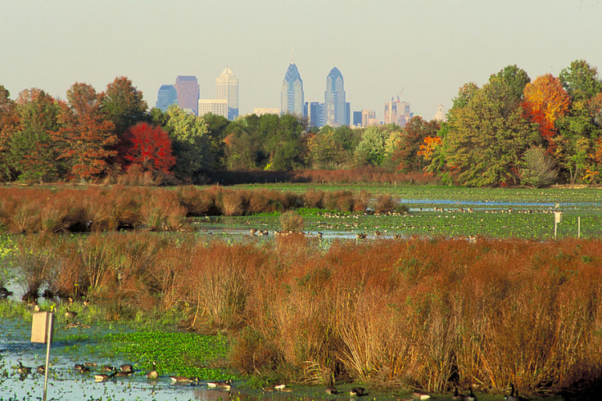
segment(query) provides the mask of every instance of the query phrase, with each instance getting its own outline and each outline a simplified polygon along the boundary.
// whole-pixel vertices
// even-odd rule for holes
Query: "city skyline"
[[[482,87],[490,75],[509,65],[518,65],[533,79],[548,72],[556,76],[574,60],[583,59],[598,69],[602,69],[602,54],[599,50],[602,34],[598,26],[602,8],[601,0],[580,0],[569,3],[558,0],[509,1],[502,3],[467,0],[455,2],[414,2],[403,0],[384,0],[369,3],[359,0],[313,0],[283,4],[268,0],[200,3],[182,0],[142,7],[142,0],[84,3],[73,0],[57,0],[51,3],[39,2],[33,8],[26,2],[7,2],[1,15],[0,34],[7,39],[3,44],[0,62],[0,83],[9,90],[13,99],[24,89],[38,88],[64,100],[67,91],[75,82],[86,82],[102,92],[116,77],[127,76],[140,91],[151,108],[155,102],[158,88],[180,74],[197,76],[202,98],[212,90],[217,75],[228,65],[243,84],[240,93],[240,114],[250,113],[255,108],[279,108],[283,69],[289,62],[292,47],[304,82],[305,101],[323,101],[325,79],[333,65],[344,71],[346,98],[354,110],[375,110],[378,119],[383,120],[383,103],[404,89],[402,100],[411,103],[413,112],[429,120],[434,116],[440,103],[448,111],[461,85],[471,81]],[[176,11],[179,18],[167,18]]]

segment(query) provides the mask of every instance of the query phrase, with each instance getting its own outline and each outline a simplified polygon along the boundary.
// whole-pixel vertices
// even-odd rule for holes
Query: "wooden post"
[[[554,211],[555,222],[554,231],[554,237],[556,240],[557,236],[557,224],[561,222],[562,211]]]
[[[578,239],[580,239],[580,216],[578,216]]]
[[[49,367],[49,362],[50,348],[52,340],[53,328],[53,312],[39,312],[33,314],[31,342],[40,343],[47,343],[46,355],[45,374],[43,397],[43,401],[47,401],[47,387]]]

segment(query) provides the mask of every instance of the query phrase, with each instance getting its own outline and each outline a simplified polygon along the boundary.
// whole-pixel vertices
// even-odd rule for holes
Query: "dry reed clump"
[[[22,285],[25,290],[23,300],[35,302],[39,295],[38,291],[43,284],[47,283],[53,272],[53,269],[56,263],[56,258],[54,252],[52,252],[53,242],[57,239],[52,236],[42,234],[34,236],[27,235],[18,239],[16,251],[13,255],[14,260],[13,264],[18,272]]]
[[[391,196],[386,194],[382,194],[377,197],[376,202],[374,209],[375,213],[381,214],[394,212],[397,206],[395,202]]]
[[[284,232],[298,232],[303,230],[304,225],[304,221],[303,217],[294,211],[288,211],[281,214],[279,218],[279,221]]]
[[[310,208],[323,208],[324,193],[323,191],[319,191],[312,189],[310,189],[303,194],[303,203],[305,207]]]
[[[203,216],[208,214],[215,209],[215,200],[211,193],[207,191],[203,191],[193,186],[178,187],[176,192],[180,200],[181,205],[186,209],[186,216]]]
[[[353,210],[354,206],[354,197],[352,192],[347,190],[339,190],[332,192],[327,192],[324,196],[324,207],[329,210],[334,210],[343,212],[347,212]]]
[[[220,201],[218,205],[223,215],[228,216],[238,216],[242,215],[245,211],[244,202],[245,204],[245,199],[240,191],[232,190],[223,190],[221,193]]]
[[[187,212],[185,207],[181,205],[180,200],[176,193],[162,191],[149,196],[147,200],[143,202],[140,208],[140,223],[146,227],[153,231],[170,231],[179,230],[184,227]]]

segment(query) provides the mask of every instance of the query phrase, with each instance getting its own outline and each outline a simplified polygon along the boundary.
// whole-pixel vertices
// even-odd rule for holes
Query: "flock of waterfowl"
[[[117,368],[106,365],[102,366],[99,373],[93,374],[95,382],[106,382],[116,377],[130,377],[135,373],[133,365],[129,364],[124,364]],[[477,401],[477,397],[474,393],[472,387],[469,387],[467,395],[460,393],[456,385],[451,401]],[[230,391],[232,387],[232,380],[224,381],[205,381],[205,385],[209,388],[225,390]],[[173,384],[186,384],[201,383],[200,379],[196,377],[180,376],[168,376]],[[96,369],[97,363],[74,364],[74,371],[83,374],[90,373],[92,369]],[[527,399],[520,396],[514,385],[510,383],[510,394],[504,397],[505,401],[526,401]],[[366,389],[362,387],[354,387],[349,390],[348,395],[352,397],[361,397],[369,395]],[[161,378],[157,370],[157,364],[152,361],[153,369],[144,374],[147,379],[155,381]],[[431,395],[427,393],[417,391],[412,394],[412,398],[398,401],[425,400],[431,399]],[[289,392],[293,391],[284,384],[279,384],[271,387],[265,387],[262,389],[266,392],[278,391],[283,392]],[[21,376],[25,376],[32,373],[32,368],[24,366],[20,360],[16,369]],[[325,388],[325,393],[329,395],[344,394],[334,386],[330,386]],[[45,365],[41,365],[36,368],[37,373],[41,375],[45,374]]]

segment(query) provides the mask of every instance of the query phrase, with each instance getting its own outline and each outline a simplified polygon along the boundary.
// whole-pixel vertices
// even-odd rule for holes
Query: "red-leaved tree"
[[[127,141],[129,146],[125,150],[124,159],[128,161],[128,169],[135,165],[140,167],[144,170],[149,170],[160,171],[168,174],[171,167],[175,164],[176,160],[172,153],[172,145],[168,133],[159,127],[155,127],[146,123],[138,123],[126,132]]]
[[[550,74],[546,74],[537,78],[533,83],[529,83],[525,86],[524,93],[524,100],[522,105],[524,112],[526,118],[539,124],[541,136],[548,141],[556,133],[555,122],[566,115],[569,109],[570,101],[570,97],[562,86],[559,79]]]

